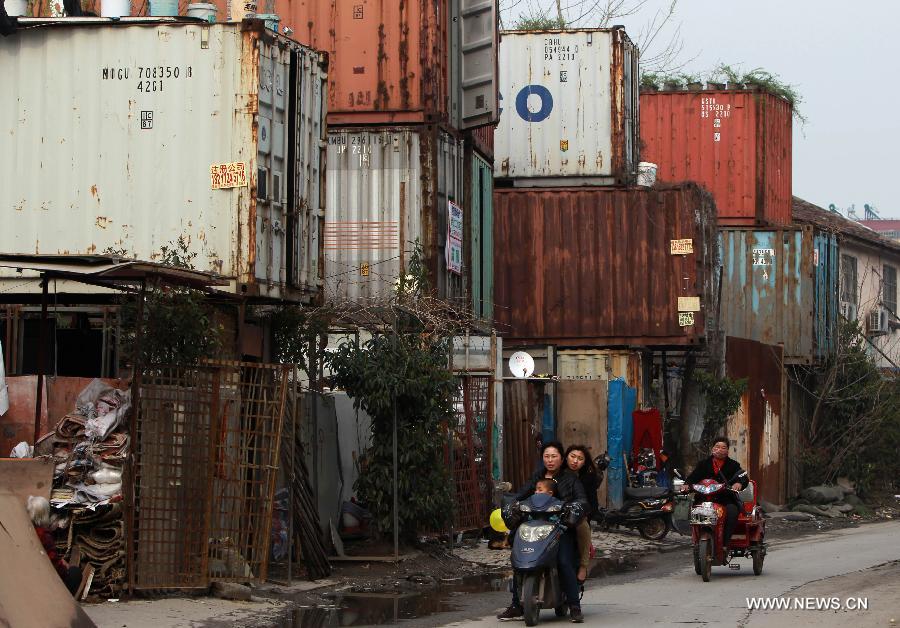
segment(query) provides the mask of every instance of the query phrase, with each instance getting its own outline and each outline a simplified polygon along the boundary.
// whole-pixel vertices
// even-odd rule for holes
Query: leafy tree
[[[740,406],[741,398],[747,386],[747,378],[732,380],[727,377],[718,377],[706,371],[696,371],[693,376],[706,400],[704,416],[704,426],[700,443],[701,451],[705,452],[710,449],[713,439],[720,435],[729,417],[737,411]]]
[[[222,328],[214,324],[214,311],[202,291],[154,282],[150,284],[146,292],[143,316],[143,335],[141,341],[142,364],[192,365],[216,355],[221,347]],[[136,299],[126,299],[120,310],[125,358],[134,364],[138,309]],[[192,269],[197,254],[189,251],[188,243],[181,235],[177,241],[161,247],[160,263],[175,267]]]
[[[440,529],[452,514],[450,479],[444,460],[444,446],[447,426],[454,416],[454,397],[459,383],[448,367],[453,324],[436,324],[421,303],[426,301],[430,286],[418,242],[405,275],[400,277],[384,318],[390,322],[366,341],[350,340],[340,345],[327,360],[335,382],[372,418],[371,446],[364,454],[355,488],[372,513],[378,530],[383,534],[393,530],[393,495],[398,492],[400,534],[408,540],[414,539],[417,531]],[[393,432],[395,419],[397,428],[398,456],[398,478],[396,487],[393,480]]]

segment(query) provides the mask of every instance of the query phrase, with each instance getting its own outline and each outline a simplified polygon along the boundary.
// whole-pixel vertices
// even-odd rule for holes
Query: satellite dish
[[[528,353],[519,351],[513,354],[509,360],[509,368],[515,378],[528,378],[534,373],[534,360]]]

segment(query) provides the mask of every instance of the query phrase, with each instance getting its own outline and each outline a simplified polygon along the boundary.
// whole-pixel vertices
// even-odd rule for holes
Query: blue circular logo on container
[[[540,122],[548,118],[553,108],[553,99],[549,90],[543,86],[539,85],[528,85],[521,89],[516,98],[516,109],[521,118],[529,122]],[[528,97],[533,94],[540,98],[541,105],[537,112],[531,112],[528,108]]]

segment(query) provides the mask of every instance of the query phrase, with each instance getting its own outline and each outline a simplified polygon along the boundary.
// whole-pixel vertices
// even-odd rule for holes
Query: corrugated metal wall
[[[665,346],[700,346],[706,339],[708,321],[717,314],[715,210],[709,196],[694,184],[653,189],[599,188],[495,189],[495,316],[500,330],[511,339],[524,343],[606,347],[620,345]],[[682,306],[698,307],[692,325],[679,315],[679,297],[695,298],[693,304],[681,302]],[[672,240],[691,240],[692,254],[672,254]]]
[[[713,193],[721,223],[751,226],[765,223],[791,225],[792,127],[792,108],[783,98],[761,92],[704,90],[702,91],[642,92],[640,126],[643,145],[641,159],[658,164],[657,179],[664,182],[696,181]]]
[[[637,51],[623,29],[584,29],[580,30],[530,32],[510,31],[502,32],[499,58],[500,70],[500,91],[504,104],[497,129],[495,174],[499,177],[520,178],[577,177],[605,178],[605,183],[623,183],[632,172],[637,134],[636,122],[637,74],[633,72]]]
[[[0,152],[0,203],[15,215],[16,229],[0,229],[0,250],[9,253],[91,254],[111,249],[143,259],[158,259],[162,246],[169,246],[180,237],[187,243],[197,269],[235,277],[239,293],[299,300],[318,289],[320,195],[322,114],[326,75],[318,53],[281,37],[263,36],[261,23],[200,25],[195,23],[84,25],[76,18],[18,31],[14,37],[0,39],[0,62],[10,83],[0,93],[0,109],[8,114],[0,122],[5,151]],[[246,185],[213,190],[211,167],[240,164],[246,176]],[[296,61],[295,85],[290,85],[291,65]],[[292,92],[305,98],[291,103]],[[292,290],[292,274],[301,290]]]
[[[726,361],[727,373],[730,378],[748,378],[747,387],[742,400],[742,411],[746,434],[728,434],[729,439],[738,441],[739,451],[744,451],[745,459],[738,458],[753,480],[757,481],[761,497],[773,503],[782,504],[786,499],[785,491],[787,474],[786,450],[785,445],[788,429],[783,420],[782,391],[784,376],[781,347],[727,336],[726,343]]]
[[[448,273],[444,257],[449,199],[461,204],[465,193],[462,142],[431,127],[368,130],[346,129],[329,131],[327,191],[325,230],[326,298],[335,301],[385,298],[393,288],[401,268],[405,269],[417,238],[422,245],[431,274],[431,280],[441,297],[460,297],[463,293],[463,277]]]
[[[836,320],[837,271],[832,237],[814,233],[810,227],[774,230],[722,229],[721,236],[723,273],[722,302],[722,325],[726,335],[753,340],[767,344],[783,344],[785,361],[793,363],[811,363],[824,356],[829,348]],[[823,253],[815,253],[814,240],[820,238]]]

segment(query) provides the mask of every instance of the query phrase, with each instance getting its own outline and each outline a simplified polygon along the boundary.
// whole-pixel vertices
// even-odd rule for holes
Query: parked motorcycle
[[[671,489],[656,486],[634,487],[624,488],[624,503],[620,509],[599,509],[596,519],[605,529],[614,526],[636,529],[643,538],[654,540],[661,540],[667,535],[670,529],[676,529],[672,521],[672,516],[675,506],[675,494]],[[609,465],[610,459],[605,452],[594,460],[598,475],[598,479],[602,482],[604,474]]]
[[[557,568],[557,561],[560,539],[566,528],[578,522],[583,515],[580,505],[568,506],[558,499],[546,494],[535,494],[525,501],[512,503],[504,508],[503,517],[507,527],[515,530],[511,556],[515,585],[519,591],[526,626],[534,626],[538,623],[541,609],[553,608],[557,617],[564,617],[567,611]]]
[[[711,577],[711,567],[727,565],[732,569],[740,569],[740,565],[731,562],[734,557],[751,557],[755,576],[761,575],[766,554],[765,533],[765,520],[757,503],[757,491],[756,482],[752,480],[743,491],[734,491],[731,487],[734,477],[728,484],[706,479],[691,486],[695,495],[690,517],[695,572],[707,583]],[[726,511],[724,506],[711,500],[717,495],[721,495],[726,491],[736,492],[742,501],[734,531],[727,547],[723,543]]]
[[[631,485],[635,487],[654,487],[658,485],[657,478],[658,475],[656,457],[653,448],[643,448],[638,454],[635,461],[634,472],[631,478]]]

